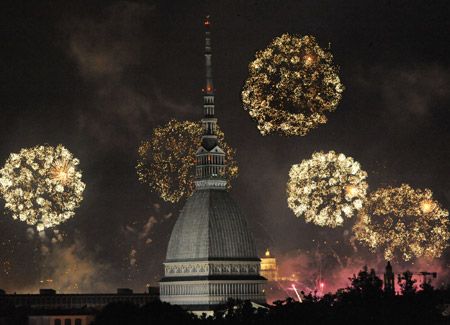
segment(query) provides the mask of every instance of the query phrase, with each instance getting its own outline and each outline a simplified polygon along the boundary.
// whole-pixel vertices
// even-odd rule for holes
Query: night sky
[[[311,283],[320,271],[331,287],[345,283],[346,277],[366,263],[380,271],[384,264],[382,257],[350,243],[352,220],[336,230],[306,224],[287,208],[285,188],[290,167],[320,150],[335,150],[355,158],[367,172],[370,189],[375,190],[380,186],[407,183],[416,188],[430,188],[443,207],[450,208],[449,172],[450,64],[450,3],[443,1],[215,1],[22,1],[2,2],[0,10],[1,49],[0,54],[0,163],[4,163],[11,152],[41,144],[63,144],[79,159],[86,188],[83,201],[74,218],[52,230],[37,234],[32,227],[12,219],[1,203],[0,286],[8,291],[29,292],[41,287],[52,287],[65,292],[112,291],[119,287],[129,287],[142,292],[147,284],[155,285],[162,275],[162,266],[170,233],[183,203],[167,204],[137,180],[135,168],[139,143],[156,127],[174,118],[182,120],[199,120],[202,114],[202,88],[204,84],[204,43],[203,20],[206,13],[212,16],[213,72],[216,90],[216,114],[228,143],[236,149],[240,172],[231,193],[246,215],[260,254],[268,247],[279,258],[283,272],[299,272],[305,283]],[[339,65],[341,79],[346,88],[337,110],[328,114],[329,121],[303,137],[262,136],[241,104],[240,93],[256,51],[265,48],[273,38],[287,32],[302,35],[314,35],[323,48],[330,43],[335,63]],[[449,268],[450,252],[448,248],[442,258],[431,263],[421,260],[394,266],[422,271],[421,266],[441,273]]]

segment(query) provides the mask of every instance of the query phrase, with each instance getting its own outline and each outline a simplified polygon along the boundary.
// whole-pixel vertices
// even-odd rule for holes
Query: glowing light
[[[370,195],[364,208],[360,211],[357,222],[353,228],[356,239],[373,251],[381,250],[386,260],[391,260],[396,257],[407,261],[415,257],[426,257],[435,258],[439,257],[448,245],[450,237],[448,211],[441,208],[438,202],[433,200],[431,190],[412,189],[408,184],[403,184],[399,187],[389,187],[379,189]]]
[[[139,181],[146,184],[164,200],[171,202],[177,202],[183,198],[190,196],[194,190],[195,170],[196,159],[195,154],[201,143],[201,138],[203,131],[200,123],[195,122],[171,120],[166,124],[153,130],[152,134],[149,139],[142,142],[138,150],[139,157],[136,168]],[[229,180],[228,185],[230,187],[230,181],[238,176],[238,169],[237,162],[234,160],[235,152],[224,140],[224,134],[218,127],[216,133],[218,137],[221,148],[225,151],[227,160],[226,172],[224,176]]]
[[[305,63],[306,65],[310,65],[312,64],[314,60],[312,56],[311,55],[307,55],[304,57]]]
[[[358,188],[352,185],[347,185],[345,188],[346,193],[349,197],[353,198],[353,197],[357,196],[358,192]]]
[[[361,169],[360,164],[349,157],[331,151],[327,153],[319,152],[314,153],[310,159],[304,160],[299,164],[292,166],[289,175],[289,180],[287,184],[287,201],[289,207],[297,217],[304,217],[306,221],[321,226],[337,227],[343,224],[345,218],[351,218],[358,210],[362,208],[368,186],[366,181],[367,173]]]
[[[60,160],[62,161],[57,161],[50,171],[51,178],[56,181],[61,183],[63,185],[65,184],[72,179],[75,174],[75,168],[72,166],[70,164],[67,160]]]
[[[423,213],[428,213],[432,211],[434,207],[434,203],[432,201],[428,200],[425,200],[420,203],[420,207]]]
[[[81,180],[82,174],[77,168],[79,162],[62,144],[55,147],[43,146],[21,149],[19,153],[11,153],[0,173],[0,191],[5,201],[5,208],[11,211],[13,219],[17,219],[31,225],[35,225],[38,231],[55,226],[74,216],[74,211],[80,204],[85,185]]]
[[[303,302],[300,296],[296,287],[295,288],[295,284],[292,284],[292,288],[296,294],[299,302],[301,303]]]
[[[267,257],[270,257],[270,251],[267,249],[265,253],[266,258]]]
[[[285,135],[305,135],[311,130],[327,121],[325,113],[335,110],[342,96],[344,88],[338,75],[338,67],[333,64],[333,55],[319,46],[313,36],[300,37],[295,35],[283,34],[272,41],[267,48],[256,53],[254,61],[249,64],[249,76],[245,83],[241,94],[244,107],[256,122],[260,133],[264,135],[276,132]]]

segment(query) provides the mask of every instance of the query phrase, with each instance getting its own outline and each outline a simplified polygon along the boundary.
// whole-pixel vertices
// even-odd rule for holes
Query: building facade
[[[216,133],[217,120],[214,110],[214,89],[212,75],[212,59],[210,29],[210,21],[207,17],[204,24],[206,29],[205,48],[206,82],[203,99],[203,116],[202,121],[203,133],[201,145],[196,154],[196,188],[192,196],[188,198],[176,222],[169,241],[164,268],[164,277],[160,282],[160,300],[183,306],[190,310],[211,310],[226,303],[229,298],[248,300],[261,304],[265,303],[264,288],[265,279],[260,275],[260,260],[257,256],[255,246],[244,216],[239,207],[231,197],[227,189],[225,153],[220,146]]]
[[[278,281],[278,269],[277,265],[276,258],[271,255],[269,249],[267,249],[265,253],[264,257],[261,258],[261,275],[267,279],[269,281]]]
[[[55,290],[51,289],[41,289],[39,294],[12,294],[0,293],[0,305],[9,305],[17,307],[25,307],[35,309],[68,309],[66,310],[85,308],[91,308],[100,309],[106,305],[113,302],[129,302],[138,305],[144,305],[158,299],[158,292],[153,289],[146,293],[135,293],[130,289],[118,289],[116,293],[99,293],[61,294],[57,294]]]
[[[57,315],[47,315],[43,316],[39,315],[35,316],[28,316],[28,325],[89,325],[94,322],[95,316],[93,315],[84,315],[82,314],[78,315],[62,314]]]

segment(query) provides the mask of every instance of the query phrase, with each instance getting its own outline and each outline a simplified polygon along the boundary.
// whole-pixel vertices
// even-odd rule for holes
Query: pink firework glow
[[[353,256],[334,256],[334,263],[326,262],[317,257],[325,258],[321,254],[296,252],[292,252],[277,257],[278,265],[278,281],[268,283],[266,293],[267,300],[270,304],[277,300],[283,300],[290,297],[300,301],[304,294],[311,293],[319,298],[329,293],[333,293],[340,289],[350,286],[350,278],[355,275],[367,264],[369,271],[372,267],[380,279],[383,279],[383,275],[385,271],[386,262],[382,256],[373,255],[368,257],[363,257],[356,254]],[[397,275],[407,270],[414,272],[413,279],[417,280],[416,286],[419,291],[424,278],[420,273],[426,271],[432,273],[436,272],[438,277],[427,276],[427,280],[432,280],[433,287],[439,287],[444,283],[449,272],[445,264],[440,260],[417,259],[413,262],[407,263],[392,263],[395,276],[395,291],[399,294],[400,288],[397,282]]]

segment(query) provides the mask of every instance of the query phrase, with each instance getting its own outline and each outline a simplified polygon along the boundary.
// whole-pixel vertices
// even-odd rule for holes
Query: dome
[[[195,260],[258,260],[254,243],[243,214],[237,205],[226,190],[214,189],[196,190],[191,197],[187,200],[173,229],[167,251],[166,262],[171,262]]]

